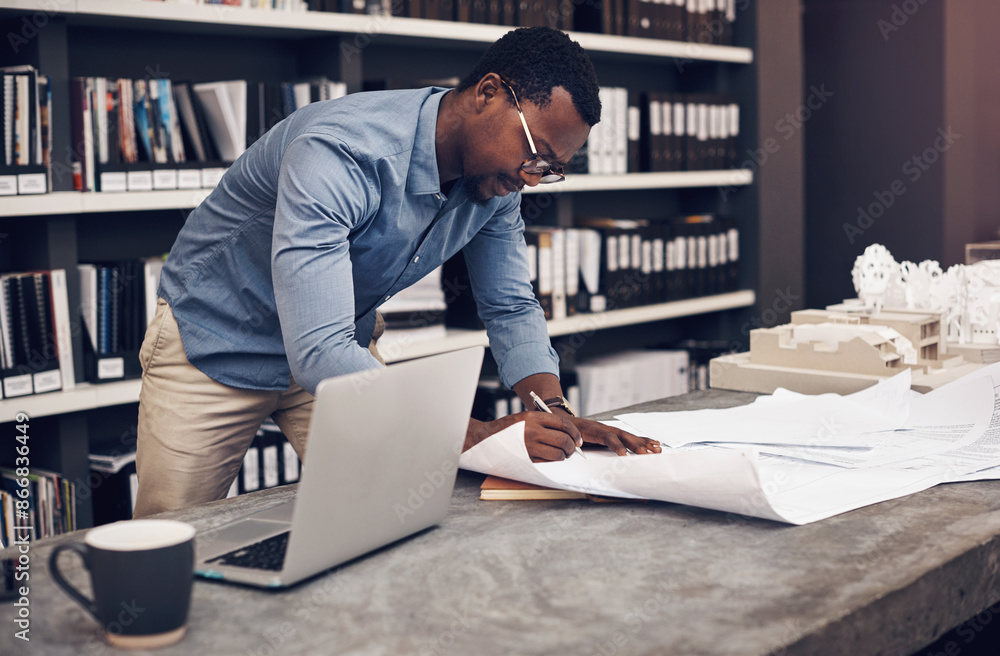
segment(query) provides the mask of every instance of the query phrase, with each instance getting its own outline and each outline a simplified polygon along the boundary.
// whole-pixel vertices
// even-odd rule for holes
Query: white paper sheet
[[[833,394],[814,395],[792,395],[780,394],[759,397],[754,403],[736,408],[672,412],[628,413],[615,417],[638,430],[672,447],[698,442],[712,442],[839,447],[874,447],[880,438],[876,433],[901,427],[909,416],[910,402],[910,371],[906,370],[861,392],[845,396]]]
[[[990,377],[976,377],[930,394],[912,398],[910,416],[904,429],[871,435],[872,448],[819,448],[765,445],[760,446],[761,453],[777,455],[851,468],[888,466],[916,458],[941,454],[970,445],[983,438],[993,416],[995,394]]]
[[[815,398],[791,393],[761,398],[753,412],[770,414],[771,428],[787,438],[794,434],[780,427],[789,418],[800,431],[811,430],[803,407],[862,413],[865,418],[832,416],[835,423],[851,426],[857,443],[875,444],[869,448],[832,448],[813,445],[811,450],[787,449],[801,457],[805,451],[833,452],[846,461],[848,452],[857,460],[849,466],[815,463],[806,459],[758,454],[756,446],[747,444],[721,446],[701,441],[693,431],[682,439],[666,440],[660,431],[670,422],[657,417],[645,422],[642,414],[627,415],[628,423],[606,422],[677,446],[656,454],[619,457],[610,452],[590,451],[586,460],[575,458],[556,463],[531,463],[524,445],[522,422],[488,438],[462,455],[460,467],[544,486],[610,496],[650,499],[697,506],[795,524],[805,524],[857,508],[917,492],[946,481],[971,480],[970,469],[979,469],[978,478],[1000,478],[1000,389],[989,376],[970,376],[922,397],[911,395],[904,379],[850,398],[848,405],[825,399],[817,407]],[[721,413],[729,412],[741,422],[747,417],[735,408],[727,411],[711,410],[677,413],[690,416],[709,415],[721,425]],[[877,434],[858,430],[861,426],[901,424],[910,416],[909,428]],[[774,441],[771,432],[763,440]]]

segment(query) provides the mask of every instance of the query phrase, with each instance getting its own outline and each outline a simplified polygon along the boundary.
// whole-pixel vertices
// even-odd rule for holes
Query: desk
[[[480,475],[460,472],[449,515],[439,527],[283,592],[269,592],[198,580],[195,585],[188,633],[184,640],[156,655],[229,654],[245,656],[278,654],[495,655],[530,654],[588,656],[635,654],[701,655],[828,654],[907,655],[916,652],[947,630],[1000,601],[1000,483],[982,482],[946,485],[800,527],[665,503],[595,503],[588,501],[483,502],[477,499]],[[12,637],[12,606],[1,605],[0,653],[82,656],[110,653],[91,618],[51,583],[45,562],[56,538],[31,547],[31,648]],[[208,530],[248,508],[262,509],[289,497],[293,488],[266,491],[166,515]],[[640,410],[724,407],[748,402],[754,395],[710,390],[635,407]],[[84,581],[85,572],[67,557],[71,580]]]

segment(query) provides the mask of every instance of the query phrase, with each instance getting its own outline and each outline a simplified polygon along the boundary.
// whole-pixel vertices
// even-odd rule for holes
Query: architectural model
[[[856,261],[852,271],[852,277],[858,298],[857,309],[865,312],[878,311],[884,308],[931,311],[942,313],[946,334],[946,342],[957,346],[976,345],[995,347],[1000,345],[1000,260],[983,260],[970,265],[958,264],[943,270],[937,261],[929,260],[916,264],[906,261],[898,264],[884,245],[872,244]],[[836,309],[847,309],[841,305]]]
[[[821,310],[793,311],[790,324],[751,331],[750,352],[720,356],[710,363],[710,387],[769,393],[780,386],[804,393],[851,393],[907,368],[911,369],[914,390],[926,392],[981,367],[983,362],[992,362],[1000,351],[1000,261],[982,261],[972,265],[955,265],[944,272],[936,261],[897,263],[884,246],[872,244],[857,260],[851,273],[858,298]]]

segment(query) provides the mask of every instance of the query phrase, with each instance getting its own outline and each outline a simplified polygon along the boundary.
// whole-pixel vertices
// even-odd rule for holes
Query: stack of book
[[[301,463],[296,452],[273,421],[267,420],[257,432],[245,456],[238,474],[234,480],[227,495],[229,497],[262,489],[266,489],[297,482],[301,474]]]
[[[8,398],[72,388],[76,384],[72,350],[72,330],[69,310],[65,271],[61,269],[0,274],[0,377],[2,381],[2,397]]]
[[[112,262],[78,264],[81,288],[81,309],[84,331],[84,377],[90,382],[102,382],[142,376],[137,357],[147,328],[155,313],[159,277],[163,264],[163,256]]]
[[[451,21],[527,27],[534,26],[547,26],[557,29],[722,45],[732,45],[734,27],[737,19],[737,0],[313,0],[310,9],[345,13],[378,14]]]
[[[646,91],[638,92],[619,87],[601,87],[602,119],[592,128],[586,144],[567,167],[572,173],[609,174],[695,170],[720,170],[737,166],[740,119],[740,106],[728,96],[721,94],[684,94]]]
[[[438,267],[418,282],[396,294],[379,308],[385,322],[385,331],[378,345],[380,350],[387,348],[390,343],[417,340],[442,338],[446,336],[446,328],[445,321],[447,305],[442,284],[442,268]]]
[[[88,481],[91,492],[95,526],[133,518],[138,483],[135,463],[136,455],[134,448],[92,448],[89,458],[91,476]]]
[[[582,415],[591,415],[689,392],[689,353],[684,350],[659,350],[649,349],[624,351],[578,362],[575,369],[580,391],[580,402],[577,412]]]
[[[641,168],[645,171],[715,170],[737,166],[740,113],[739,105],[723,94],[674,94],[650,92],[643,95],[641,108],[642,118],[642,135]]]
[[[529,225],[525,230],[529,275],[534,292],[548,321],[583,313],[594,313],[662,303],[734,291],[739,288],[739,229],[734,221],[709,215],[692,215],[674,219],[644,220],[577,218],[578,229]],[[459,328],[481,329],[463,257],[459,254],[444,265],[445,285],[454,292],[448,295],[447,326]]]
[[[258,9],[271,11],[298,12],[306,11],[315,7],[311,6],[318,3],[314,0],[188,0],[152,0],[162,2],[195,5],[203,5],[252,9]]]
[[[617,352],[580,361],[570,370],[560,372],[566,398],[581,417],[636,404],[687,393],[691,388],[689,367],[691,359],[687,349],[637,349]],[[526,408],[514,392],[504,386],[496,376],[482,376],[474,401],[472,417],[485,422],[535,408]]]
[[[17,470],[0,467],[0,548],[12,545],[15,526],[30,526],[30,531],[17,531],[19,541],[28,532],[32,541],[54,536],[76,530],[76,499],[75,484],[53,472],[31,467],[27,476],[20,476]],[[27,500],[29,505],[27,517],[15,513],[15,501],[24,500],[24,496],[19,492],[24,489],[20,484],[21,479],[28,479]]]
[[[475,397],[472,414],[473,419],[486,422],[528,410],[534,410],[533,406],[526,409],[519,397],[511,390],[505,387],[497,376],[483,376],[480,380]],[[580,400],[580,388],[564,376],[563,385],[566,398],[574,408],[578,408]]]
[[[324,79],[295,83],[266,83],[241,80],[199,83],[173,82],[168,79],[110,79],[78,76],[70,81],[74,188],[83,191],[144,191],[164,189],[193,189],[214,187],[227,166],[276,123],[304,104],[346,95],[346,85]]]
[[[45,193],[50,189],[51,153],[52,136],[50,83],[48,77],[37,72],[32,66],[1,67],[2,83],[0,87],[0,129],[2,133],[3,156],[0,160],[0,196]]]

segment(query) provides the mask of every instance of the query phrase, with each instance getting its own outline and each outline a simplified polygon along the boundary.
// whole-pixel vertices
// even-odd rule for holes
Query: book
[[[564,499],[586,499],[592,496],[585,493],[544,487],[490,475],[481,483],[480,499],[485,500],[541,500]]]
[[[601,503],[608,502],[622,502],[645,501],[603,496],[568,490],[545,487],[504,478],[492,475],[488,475],[481,485],[480,499],[490,501],[555,500],[566,500],[583,499]]]
[[[245,80],[192,84],[192,89],[202,106],[211,137],[219,154],[224,161],[232,162],[242,154],[246,147],[247,103],[247,84]]]

